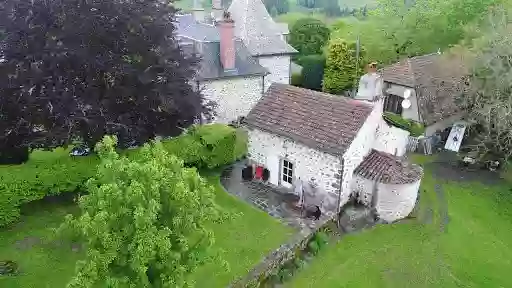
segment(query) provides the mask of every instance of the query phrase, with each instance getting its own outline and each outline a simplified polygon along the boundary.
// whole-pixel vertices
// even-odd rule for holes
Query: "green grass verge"
[[[230,270],[226,271],[219,263],[208,263],[199,269],[194,276],[197,282],[197,287],[225,287],[234,279],[243,275],[252,267],[260,261],[262,257],[288,239],[294,231],[265,213],[256,209],[226,193],[220,185],[218,176],[208,176],[209,181],[217,188],[216,200],[219,205],[225,209],[242,215],[222,224],[211,224],[215,234],[216,243],[215,247],[223,250],[223,256],[230,266]],[[53,204],[46,204],[22,217],[18,223],[8,229],[0,229],[0,259],[16,261],[20,266],[22,275],[11,277],[0,277],[0,287],[5,288],[63,288],[74,273],[75,262],[82,257],[81,253],[72,252],[69,246],[52,246],[36,244],[31,247],[21,248],[16,243],[25,239],[48,239],[51,235],[50,227],[57,227],[67,213],[77,212],[77,207],[73,205]]]
[[[308,267],[302,270],[287,286],[295,288],[308,287],[349,287],[353,288],[398,287],[512,287],[512,279],[509,275],[512,270],[512,185],[504,183],[496,186],[485,186],[479,183],[438,182],[427,169],[422,184],[422,189],[426,190],[421,196],[419,215],[428,215],[430,208],[433,212],[432,223],[425,222],[428,216],[421,217],[423,221],[413,221],[383,226],[346,237],[321,252]],[[450,219],[445,231],[441,231],[443,202],[434,189],[436,182],[442,185]],[[427,162],[424,156],[418,162]]]

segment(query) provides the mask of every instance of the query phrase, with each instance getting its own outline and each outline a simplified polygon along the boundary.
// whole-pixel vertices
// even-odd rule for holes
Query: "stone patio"
[[[221,178],[221,182],[227,192],[256,207],[266,212],[273,217],[277,218],[284,223],[299,230],[309,229],[313,229],[318,225],[325,222],[331,215],[327,213],[323,213],[319,220],[307,219],[303,217],[299,211],[292,209],[284,202],[283,191],[279,191],[277,188],[271,187],[259,182],[253,181],[243,181],[241,176],[243,167],[246,167],[243,161],[234,164],[223,172]]]

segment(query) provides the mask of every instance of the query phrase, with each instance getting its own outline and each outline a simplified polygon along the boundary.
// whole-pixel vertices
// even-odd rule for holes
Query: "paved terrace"
[[[277,189],[256,181],[242,181],[242,170],[246,164],[242,161],[236,163],[232,166],[224,171],[221,177],[221,182],[227,192],[264,211],[286,224],[299,230],[308,229],[314,229],[317,224],[324,222],[324,220],[330,217],[323,213],[320,219],[316,221],[312,219],[306,219],[302,217],[300,212],[291,208],[287,205],[283,196],[283,192]]]

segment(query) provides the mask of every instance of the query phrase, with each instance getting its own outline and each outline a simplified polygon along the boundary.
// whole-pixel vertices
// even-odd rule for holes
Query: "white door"
[[[283,159],[281,167],[281,177],[280,179],[281,185],[287,188],[292,188],[293,180],[293,174],[294,164],[289,161],[285,159]]]
[[[274,185],[278,186],[279,185],[280,171],[280,161],[278,156],[276,155],[272,155],[274,156],[268,156],[266,160],[267,161],[266,165],[268,168],[270,173],[269,182]]]

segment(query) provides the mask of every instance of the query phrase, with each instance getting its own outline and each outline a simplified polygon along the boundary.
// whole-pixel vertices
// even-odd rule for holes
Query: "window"
[[[283,160],[282,173],[282,181],[284,185],[291,185],[293,182],[293,164],[287,160]]]
[[[402,114],[402,103],[403,98],[399,96],[391,94],[388,94],[385,100],[384,105],[384,111],[387,112],[391,112],[400,115]]]

